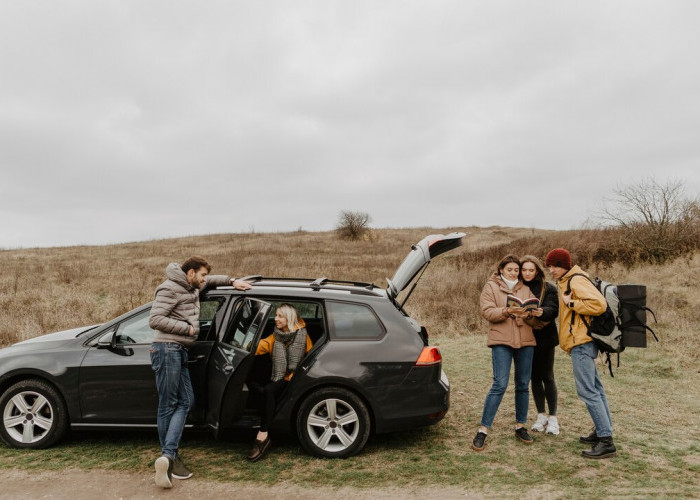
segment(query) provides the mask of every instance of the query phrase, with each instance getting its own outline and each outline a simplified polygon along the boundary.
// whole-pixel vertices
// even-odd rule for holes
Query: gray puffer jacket
[[[153,342],[174,342],[187,346],[192,345],[199,333],[199,316],[200,312],[199,293],[206,287],[214,287],[230,284],[231,278],[225,275],[213,275],[207,276],[205,286],[200,289],[195,288],[188,283],[186,275],[178,263],[170,263],[166,269],[166,281],[157,287],[155,294],[155,300],[152,307],[149,320],[149,326],[156,331]],[[189,336],[189,326],[194,326],[194,336]]]

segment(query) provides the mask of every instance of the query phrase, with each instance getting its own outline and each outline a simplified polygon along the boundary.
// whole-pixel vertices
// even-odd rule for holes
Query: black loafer
[[[473,450],[477,451],[481,451],[483,450],[485,446],[485,442],[487,435],[487,434],[481,431],[478,431],[473,440],[473,442],[471,446]]]
[[[248,460],[252,462],[256,462],[262,458],[269,448],[271,441],[268,434],[268,437],[262,441],[256,439],[255,443],[248,456]]]
[[[534,442],[534,439],[530,436],[525,427],[521,427],[517,429],[516,428],[515,433],[516,437],[526,444],[530,444]]]

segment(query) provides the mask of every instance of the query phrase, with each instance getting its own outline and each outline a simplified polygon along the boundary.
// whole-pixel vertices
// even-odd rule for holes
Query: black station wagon
[[[254,288],[244,292],[226,286],[207,290],[201,297],[200,336],[190,350],[190,369],[196,402],[188,418],[188,427],[210,428],[217,437],[229,428],[259,427],[261,395],[257,388],[270,379],[271,363],[268,355],[254,356],[256,344],[273,331],[275,309],[282,303],[293,304],[305,321],[313,346],[304,358],[278,404],[271,429],[296,434],[304,448],[313,455],[325,457],[348,457],[362,450],[371,432],[380,433],[398,431],[438,423],[448,411],[450,388],[438,347],[430,346],[427,331],[402,309],[420,275],[432,258],[462,244],[463,233],[428,236],[415,245],[384,290],[370,283],[312,279],[248,277]],[[22,448],[45,448],[59,440],[68,429],[155,428],[158,396],[148,354],[154,332],[148,325],[151,304],[146,304],[106,323],[40,336],[0,350],[0,435],[10,446]]]

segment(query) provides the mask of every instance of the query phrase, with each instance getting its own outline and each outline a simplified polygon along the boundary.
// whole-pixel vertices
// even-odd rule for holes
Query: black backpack
[[[658,343],[658,338],[656,334],[646,323],[646,312],[650,311],[656,323],[655,314],[646,305],[646,287],[642,285],[615,285],[597,278],[591,280],[586,274],[574,273],[567,283],[566,295],[571,293],[570,281],[574,276],[581,276],[589,280],[601,294],[607,303],[605,312],[597,316],[580,316],[586,326],[588,335],[592,338],[599,351],[604,353],[611,376],[613,375],[610,353],[617,354],[617,364],[619,368],[619,353],[623,352],[626,347],[646,347],[646,330],[650,331]],[[576,312],[572,312],[571,325],[573,325]]]

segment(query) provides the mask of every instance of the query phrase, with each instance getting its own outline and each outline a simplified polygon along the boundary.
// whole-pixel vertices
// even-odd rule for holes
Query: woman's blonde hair
[[[541,279],[543,282],[545,279],[545,275],[544,268],[540,260],[536,257],[532,255],[524,255],[520,260],[520,277],[522,280],[522,268],[524,264],[529,262],[534,264],[536,268],[536,274],[535,279]]]
[[[295,331],[299,329],[299,322],[300,324],[298,313],[296,309],[291,305],[286,303],[279,306],[278,310],[287,318],[287,326],[290,331]]]

